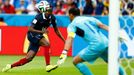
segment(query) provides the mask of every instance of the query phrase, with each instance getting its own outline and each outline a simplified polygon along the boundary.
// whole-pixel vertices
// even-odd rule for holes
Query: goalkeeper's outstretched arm
[[[76,35],[74,32],[68,32],[68,35],[66,41],[65,40],[64,50],[68,50],[67,51],[71,48],[73,40]]]
[[[68,36],[65,43],[64,48],[57,63],[57,65],[59,65],[63,63],[65,62],[63,61],[65,61],[67,57],[67,53],[70,48],[71,48],[74,37],[73,37],[69,35]]]
[[[109,30],[108,26],[102,23],[98,23],[98,26],[103,29],[107,31],[109,31]]]
[[[64,48],[64,50],[68,50],[67,51],[71,48],[73,40],[73,38],[69,36],[68,36],[65,43]]]

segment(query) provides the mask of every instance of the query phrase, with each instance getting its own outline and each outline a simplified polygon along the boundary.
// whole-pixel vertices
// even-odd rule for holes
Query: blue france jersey
[[[67,32],[70,33],[71,32],[72,34],[72,32],[81,37],[87,42],[88,42],[89,46],[91,46],[95,49],[102,49],[106,47],[108,47],[108,40],[106,36],[100,31],[100,29],[97,24],[102,22],[100,22],[100,21],[95,18],[91,17],[79,16],[80,17],[76,17],[69,25],[67,29]]]

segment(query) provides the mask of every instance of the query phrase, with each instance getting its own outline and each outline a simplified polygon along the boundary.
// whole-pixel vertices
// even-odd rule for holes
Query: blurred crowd
[[[121,14],[124,15],[133,15],[134,17],[134,0],[121,0],[120,2],[120,6]]]
[[[82,15],[108,15],[109,13],[109,0],[47,0],[51,5],[53,9],[53,14],[58,15],[68,15],[67,11],[71,8],[79,8],[81,12]],[[38,13],[37,9],[35,7],[36,3],[37,3],[42,0],[0,0],[0,13],[5,14],[27,14],[34,15]],[[134,15],[134,0],[120,0],[120,12],[121,10],[120,14],[123,15]]]

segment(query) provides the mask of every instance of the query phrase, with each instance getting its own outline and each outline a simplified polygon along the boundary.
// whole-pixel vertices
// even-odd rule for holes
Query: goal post
[[[118,37],[119,33],[118,35],[120,25],[119,24],[119,13],[120,11],[119,0],[110,0],[109,13],[109,37],[108,35],[109,39],[109,44],[108,59],[108,75],[119,75],[119,64],[118,59],[119,55],[118,51],[119,53],[118,48]]]
[[[0,28],[0,53],[2,49],[1,50],[2,44],[2,33]]]

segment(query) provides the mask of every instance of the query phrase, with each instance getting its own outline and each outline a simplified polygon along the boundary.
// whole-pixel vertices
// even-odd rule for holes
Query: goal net
[[[120,56],[120,60],[119,60],[121,65],[122,65],[127,74],[128,75],[134,75],[134,57],[133,59],[134,55],[134,17],[132,16],[120,16],[119,20],[120,24],[120,28],[124,30],[126,30],[124,31],[128,34],[126,35],[128,40],[123,42],[119,43]]]
[[[108,71],[108,75],[119,75],[119,65],[123,65],[122,66],[124,69],[126,73],[126,75],[134,75],[134,17],[132,16],[120,16],[120,8],[119,4],[120,0],[110,0],[109,15],[109,60]],[[121,42],[118,38],[120,37],[118,36],[122,36],[126,38],[127,40]],[[122,31],[121,33],[119,32]]]

